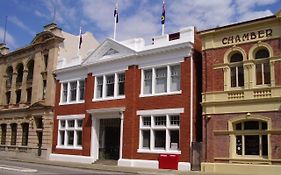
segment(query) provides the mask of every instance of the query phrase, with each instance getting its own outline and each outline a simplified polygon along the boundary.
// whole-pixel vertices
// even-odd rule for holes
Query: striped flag
[[[117,3],[114,11],[114,14],[115,22],[118,23],[119,19],[118,20],[119,16],[118,14]]]
[[[82,30],[80,26],[80,30],[79,43],[79,49],[81,49],[82,41]]]
[[[161,23],[164,24],[165,24],[165,3],[163,0],[162,12],[161,19]]]

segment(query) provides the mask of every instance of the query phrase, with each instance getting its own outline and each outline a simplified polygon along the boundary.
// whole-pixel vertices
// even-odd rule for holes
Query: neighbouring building
[[[54,115],[53,110],[55,99],[55,89],[56,84],[53,72],[55,69],[59,60],[80,59],[86,55],[87,50],[92,49],[97,47],[97,42],[93,36],[89,33],[83,34],[83,42],[80,49],[78,47],[80,37],[64,32],[53,23],[44,26],[44,31],[37,34],[29,45],[11,52],[5,44],[0,44],[0,134],[0,152],[1,156],[10,156],[14,157],[27,156],[48,158],[51,149],[53,126],[53,119]]]
[[[145,45],[144,40],[140,38],[119,42],[108,38],[82,62],[77,62],[69,65],[63,61],[59,63],[55,72],[57,81],[56,92],[53,140],[52,153],[49,160],[54,160],[91,163],[101,160],[108,159],[118,160],[118,166],[124,166],[154,168],[159,168],[158,159],[160,154],[178,156],[179,162],[175,169],[184,170],[190,170],[192,142],[200,140],[201,131],[197,127],[201,125],[200,95],[201,91],[201,57],[200,53],[201,45],[193,26],[181,30],[177,33],[155,37],[150,45]]]
[[[280,174],[281,168],[281,10],[276,15],[206,30],[200,32],[202,43],[203,71],[202,80],[203,92],[202,96],[203,116],[204,163],[202,163],[202,171],[207,172],[223,173]]]

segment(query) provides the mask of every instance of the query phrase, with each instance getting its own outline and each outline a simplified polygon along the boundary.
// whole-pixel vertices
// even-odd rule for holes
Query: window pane
[[[16,93],[16,103],[18,104],[20,102],[21,98],[21,90],[17,90]]]
[[[251,136],[253,135],[250,136],[248,135],[243,137],[245,137],[245,155],[260,155],[259,152],[259,147],[260,149],[259,142],[259,137],[260,136],[256,135]]]
[[[231,87],[237,87],[236,80],[236,67],[231,67]]]
[[[238,86],[240,87],[244,86],[244,71],[243,66],[239,66],[238,69]]]
[[[167,67],[163,67],[165,68],[160,68],[156,69],[156,85],[155,89],[156,87],[155,92],[158,93],[167,92]]]
[[[267,129],[267,123],[266,122],[262,122],[262,129],[265,130]]]
[[[262,83],[262,64],[256,64],[256,83],[257,85],[261,85]]]
[[[125,86],[125,74],[123,73],[119,74],[118,75],[118,95],[124,95],[125,94],[124,90]]]
[[[154,131],[155,141],[155,148],[161,148],[165,149],[166,141],[166,131]]]
[[[67,131],[67,145],[73,146],[74,140],[74,131]]]
[[[171,85],[170,90],[173,91],[179,91],[180,89],[180,65],[175,65],[177,66],[171,66]]]
[[[267,156],[268,154],[268,139],[267,135],[262,135],[262,154],[263,156]]]
[[[67,83],[63,83],[63,96],[62,100],[63,102],[67,102],[67,88],[68,84]]]
[[[65,131],[61,131],[59,132],[60,134],[60,145],[64,145],[65,139]]]
[[[170,142],[171,140],[170,144],[170,148],[173,150],[177,150],[179,147],[179,130],[171,130],[170,133]]]
[[[102,98],[103,94],[103,77],[97,77],[97,81],[96,92],[96,98]]]
[[[255,59],[268,58],[269,57],[269,53],[267,49],[263,48],[259,50],[258,50],[255,55]]]
[[[84,88],[85,84],[85,81],[84,80],[80,80],[79,83],[79,100],[84,100],[84,92],[85,86]]]
[[[155,125],[158,126],[166,126],[166,116],[158,116],[154,118],[155,122]]]
[[[234,126],[236,126],[236,130],[242,130],[242,123],[238,123]]]
[[[115,76],[113,75],[108,75],[110,76],[106,76],[106,96],[109,97],[113,96],[114,94],[114,86]]]
[[[17,135],[17,124],[13,123],[15,124],[11,124],[11,145],[16,145]]]
[[[173,115],[175,116],[170,116],[170,125],[172,125],[179,126],[180,120],[178,115]]]
[[[244,129],[247,130],[258,130],[259,128],[259,122],[257,121],[248,121],[244,122]]]
[[[78,131],[76,132],[77,134],[77,145],[80,146],[82,145],[82,131]]]
[[[60,120],[60,126],[61,128],[65,128],[65,120]]]
[[[70,101],[76,101],[76,96],[77,82],[70,82]]]
[[[81,128],[83,123],[83,120],[77,120],[77,127]]]
[[[236,154],[238,155],[242,155],[242,136],[236,136]]]
[[[6,124],[2,124],[1,127],[1,145],[5,145],[6,144],[6,140],[7,126]]]
[[[76,121],[72,120],[68,120],[67,123],[68,121],[68,128],[73,128],[74,126],[74,122]]]
[[[270,84],[270,67],[268,62],[263,64],[264,66],[264,84]]]
[[[142,122],[143,120],[143,126],[151,126],[151,117],[143,117],[142,120],[143,118]]]
[[[23,146],[27,146],[28,144],[28,139],[29,125],[28,123],[23,123],[22,126],[22,144]]]
[[[144,73],[144,85],[143,89],[144,87],[143,92],[145,94],[151,94],[152,92],[152,71],[151,69],[149,70],[145,70]]]
[[[241,53],[236,53],[232,55],[230,59],[230,61],[231,63],[236,62],[238,62],[243,61],[243,57]]]
[[[150,130],[144,130],[142,131],[143,141],[143,146],[141,147],[146,148],[150,148]]]

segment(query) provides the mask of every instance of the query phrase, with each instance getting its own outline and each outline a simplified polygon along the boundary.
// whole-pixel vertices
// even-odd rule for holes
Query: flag
[[[79,43],[79,49],[81,49],[82,41],[82,30],[80,26],[80,30]]]
[[[162,12],[161,19],[161,23],[164,24],[165,24],[165,3],[163,0]]]
[[[117,8],[117,4],[114,11],[114,14],[115,22],[118,23],[119,19],[118,20],[119,17]]]

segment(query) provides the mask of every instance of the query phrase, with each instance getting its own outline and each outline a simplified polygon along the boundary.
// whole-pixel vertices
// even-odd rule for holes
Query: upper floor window
[[[168,65],[168,66],[146,69],[142,71],[142,95],[154,95],[166,93],[178,92],[181,90],[180,87],[180,80],[181,72],[180,65]]]
[[[263,132],[268,129],[268,125],[267,122],[262,121],[258,120],[248,120],[237,123],[234,124],[235,145],[235,150],[236,155],[241,156],[260,156],[260,157],[264,156],[268,156],[268,136],[266,132]]]
[[[17,76],[16,81],[17,83],[21,83],[23,79],[23,68],[24,70],[23,64],[20,63],[17,67]]]
[[[20,90],[16,90],[16,104],[19,104],[21,100],[21,90],[19,89]]]
[[[97,76],[95,80],[95,88],[94,99],[102,99],[124,97],[125,93],[125,73],[116,73],[114,74],[105,75],[101,76]]]
[[[244,77],[243,60],[243,55],[239,52],[235,52],[237,53],[232,54],[229,61],[230,62],[230,66],[231,82],[231,87],[243,87],[244,85]]]
[[[256,83],[257,85],[270,84],[270,67],[269,60],[268,58],[270,57],[269,52],[266,48],[260,48],[255,54],[255,59],[256,77]]]
[[[34,60],[32,60],[27,64],[28,70],[27,80],[32,80],[33,79],[34,65]]]
[[[6,87],[10,88],[12,83],[13,74],[13,70],[12,66],[9,66],[6,71],[7,77],[6,83]]]
[[[71,103],[80,102],[84,101],[84,93],[85,85],[84,81],[86,80],[77,80],[75,81],[74,81],[62,83],[61,96],[61,102],[64,103]]]

